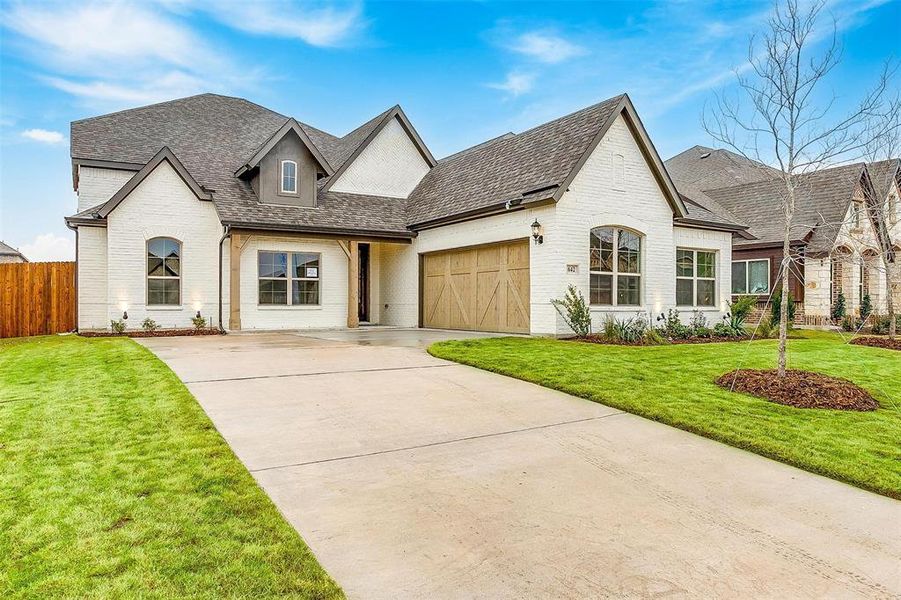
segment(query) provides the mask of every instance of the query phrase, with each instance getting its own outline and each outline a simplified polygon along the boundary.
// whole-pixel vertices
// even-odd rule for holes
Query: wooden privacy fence
[[[43,335],[75,330],[75,309],[76,299],[74,262],[38,262],[34,263],[12,263],[0,264],[0,338]]]

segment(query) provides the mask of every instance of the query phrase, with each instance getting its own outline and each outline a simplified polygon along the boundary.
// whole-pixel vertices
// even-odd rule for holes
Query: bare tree
[[[718,142],[749,159],[776,167],[782,201],[784,228],[778,356],[778,375],[785,376],[788,317],[789,275],[793,260],[790,245],[793,219],[799,188],[808,173],[855,158],[865,147],[871,124],[886,111],[885,97],[890,75],[887,65],[875,86],[844,116],[834,118],[835,95],[824,101],[821,93],[825,80],[841,59],[836,22],[832,20],[830,36],[822,40],[822,29],[818,26],[825,0],[819,0],[802,9],[797,0],[786,0],[784,4],[775,6],[763,34],[750,40],[747,65],[736,72],[738,95],[734,99],[719,93],[713,108],[704,112],[703,123],[708,133]]]

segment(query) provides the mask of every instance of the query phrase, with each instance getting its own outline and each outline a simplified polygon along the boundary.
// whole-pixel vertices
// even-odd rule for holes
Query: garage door
[[[424,327],[496,332],[528,333],[530,322],[529,287],[529,240],[523,240],[424,254],[422,262],[423,277],[422,322]]]

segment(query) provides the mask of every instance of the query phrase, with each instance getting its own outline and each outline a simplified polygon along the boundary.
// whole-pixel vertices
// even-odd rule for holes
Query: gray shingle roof
[[[796,209],[792,221],[790,236],[792,240],[801,240],[809,237],[808,252],[826,252],[831,249],[852,198],[853,193],[860,180],[865,164],[857,163],[816,172],[803,176],[796,190]],[[785,220],[782,205],[784,185],[778,178],[711,190],[706,190],[706,194],[731,211],[748,224],[756,240],[736,240],[735,246],[765,243],[778,243],[782,241]]]
[[[537,189],[560,185],[580,159],[597,133],[611,117],[622,96],[618,96],[515,135],[506,135],[442,159],[422,180],[407,201],[407,224],[416,225],[462,213],[485,208],[519,198]]]
[[[17,256],[27,261],[26,257],[20,252],[16,249],[10,246],[2,241],[0,241],[0,255],[5,256]]]
[[[73,122],[71,128],[72,158],[145,164],[164,146],[168,146],[200,185],[213,192],[214,203],[222,221],[237,224],[242,222],[288,226],[378,230],[406,236],[410,233],[397,213],[396,202],[362,202],[358,196],[328,194],[320,197],[320,205],[314,209],[260,204],[248,181],[234,177],[235,171],[267,141],[290,118],[243,99],[209,94],[190,97]],[[339,167],[382,120],[388,110],[341,138],[304,123],[299,124],[333,167]],[[82,211],[77,217],[89,217],[92,211]]]
[[[892,182],[901,179],[901,159],[896,158],[875,162],[868,164],[868,169],[877,199],[882,202],[887,196]]]

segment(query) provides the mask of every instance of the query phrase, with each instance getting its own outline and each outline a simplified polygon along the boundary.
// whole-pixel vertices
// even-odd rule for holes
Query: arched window
[[[297,163],[290,160],[281,161],[280,191],[283,193],[287,193],[292,194],[297,192]]]
[[[152,239],[147,242],[147,304],[151,306],[168,306],[181,304],[180,291],[180,266],[181,242],[171,238],[160,237]]]
[[[640,305],[641,273],[641,235],[628,230],[614,227],[599,227],[591,230],[590,239],[590,304],[597,305],[636,306]]]

